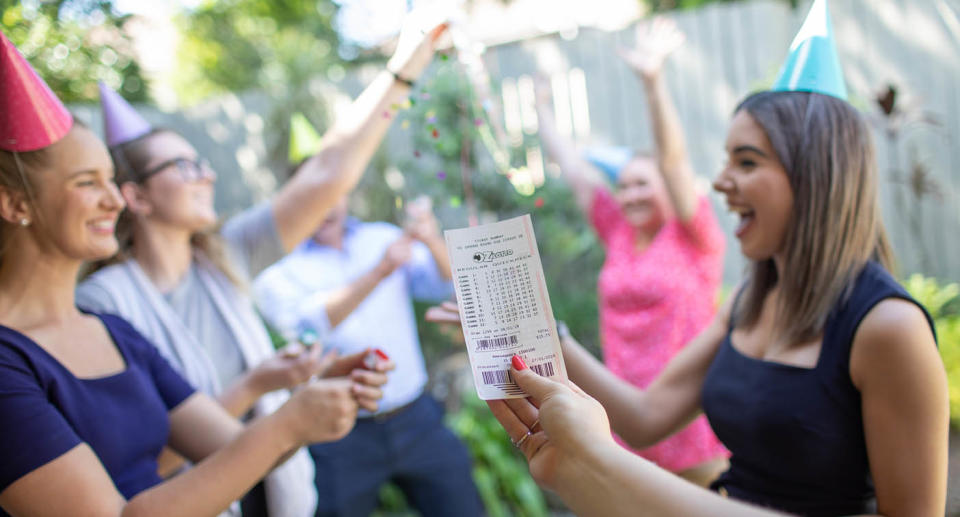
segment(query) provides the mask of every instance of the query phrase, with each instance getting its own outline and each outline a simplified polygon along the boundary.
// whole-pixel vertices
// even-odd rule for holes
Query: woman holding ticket
[[[598,280],[598,299],[603,356],[606,367],[618,377],[645,389],[681,349],[709,324],[716,310],[716,294],[721,282],[725,240],[708,198],[697,191],[682,129],[663,76],[663,65],[669,55],[683,42],[683,34],[667,19],[658,19],[638,30],[636,47],[620,54],[643,82],[656,148],[655,155],[636,154],[630,150],[589,150],[585,160],[554,126],[553,114],[542,96],[538,105],[541,138],[550,157],[557,161],[605,250],[606,258]],[[693,482],[707,486],[726,466],[726,453],[702,416],[663,442],[638,451],[640,455]],[[611,191],[601,172],[605,172],[616,185]]]
[[[529,461],[532,474],[544,486],[556,491],[578,515],[750,516],[773,515],[777,510],[809,516],[878,515],[889,517],[939,516],[944,514],[947,475],[948,389],[929,315],[890,275],[892,256],[880,217],[874,152],[866,122],[845,99],[846,94],[831,39],[811,43],[799,36],[793,46],[803,51],[787,64],[773,90],[748,96],[736,109],[726,140],[728,162],[713,184],[742,220],[736,231],[742,252],[752,263],[748,276],[711,322],[644,391],[614,376],[571,339],[563,344],[564,359],[571,383],[565,384],[534,375],[519,355],[513,358],[512,378],[530,397],[490,402],[491,409]],[[611,428],[633,446],[641,447],[665,438],[702,411],[731,454],[730,467],[706,492],[619,448],[610,435]],[[808,23],[828,20],[823,1],[816,0]],[[829,26],[800,33],[830,34]],[[806,74],[804,67],[820,67]]]

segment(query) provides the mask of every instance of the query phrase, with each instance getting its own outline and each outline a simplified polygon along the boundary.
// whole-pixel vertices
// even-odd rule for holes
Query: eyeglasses
[[[174,165],[184,181],[189,182],[194,182],[206,179],[211,179],[216,177],[208,161],[204,159],[193,160],[181,157],[178,157],[161,163],[155,167],[148,170],[143,174],[141,181],[144,181],[150,177]]]

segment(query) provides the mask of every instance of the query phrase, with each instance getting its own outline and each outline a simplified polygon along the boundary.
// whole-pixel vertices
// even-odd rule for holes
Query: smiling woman
[[[7,217],[18,220],[24,232],[33,231],[39,232],[48,245],[58,250],[66,258],[83,260],[115,253],[118,246],[114,234],[114,225],[124,203],[113,181],[113,167],[103,143],[88,129],[76,122],[73,127],[57,145],[32,152],[0,155],[0,181],[3,186],[24,193],[21,199],[8,198],[6,205]],[[14,248],[19,247],[23,232],[15,233],[4,239],[4,246]],[[52,172],[45,174],[26,174],[32,169],[43,166]],[[36,208],[31,211],[29,204]]]
[[[74,296],[79,269],[85,261],[101,259],[118,251],[113,225],[125,204],[113,179],[113,166],[104,144],[87,128],[78,124],[0,32],[0,228],[0,456],[0,515],[89,515],[99,517],[123,515],[217,515],[282,460],[307,442],[339,440],[353,425],[358,405],[355,395],[361,387],[348,380],[320,381],[304,387],[275,413],[245,428],[211,399],[195,391],[128,322],[116,316],[78,310]],[[158,473],[158,454],[167,446],[196,464],[195,468],[167,482]]]
[[[539,483],[555,489],[577,514],[630,515],[642,507],[652,515],[773,516],[785,512],[806,516],[879,515],[886,517],[943,516],[947,476],[948,387],[930,316],[891,275],[891,255],[879,214],[875,153],[865,119],[848,103],[824,0],[816,0],[773,90],[749,95],[736,109],[726,140],[728,163],[713,185],[742,219],[736,233],[744,255],[753,264],[745,279],[709,325],[680,352],[644,391],[608,375],[600,364],[572,339],[563,339],[563,353],[572,384],[564,385],[534,374],[519,360],[512,373],[531,400],[492,401],[491,409],[513,439],[528,435],[521,446]],[[699,490],[620,450],[610,438],[610,427],[631,443],[650,444],[668,435],[702,411],[731,455],[730,466],[710,487],[718,493]]]
[[[273,197],[230,218],[218,227],[213,200],[216,176],[186,139],[171,130],[153,129],[120,96],[106,88],[100,89],[107,140],[118,171],[118,183],[128,206],[117,227],[122,253],[104,262],[78,286],[77,299],[81,307],[121,315],[153,341],[159,352],[203,392],[215,396],[234,416],[274,414],[288,399],[290,391],[317,375],[346,376],[375,385],[353,390],[358,405],[376,412],[385,375],[394,363],[379,361],[372,372],[361,367],[363,353],[341,357],[327,370],[321,347],[292,347],[278,354],[255,308],[248,287],[251,279],[299,245],[330,217],[343,212],[339,204],[355,186],[394,118],[381,115],[409,97],[410,85],[432,61],[435,43],[447,26],[424,27],[406,23],[393,58],[323,137],[321,150],[304,161]],[[306,517],[314,515],[318,497],[314,482],[314,464],[301,450],[274,471],[243,500],[243,516],[266,514],[276,517]]]

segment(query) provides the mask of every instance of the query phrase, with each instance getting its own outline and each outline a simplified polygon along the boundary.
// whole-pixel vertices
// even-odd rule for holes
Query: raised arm
[[[382,281],[388,277],[398,268],[409,260],[411,251],[411,238],[404,236],[391,243],[384,253],[379,263],[371,270],[346,286],[328,293],[323,293],[323,308],[331,329],[343,322],[373,291]]]
[[[401,31],[396,52],[381,72],[323,137],[320,151],[306,161],[277,194],[272,203],[278,232],[285,250],[289,252],[315,230],[334,206],[355,187],[368,163],[384,136],[394,116],[391,111],[391,105],[401,103],[410,93],[410,86],[404,82],[417,79],[433,58],[435,42],[447,28],[445,23],[424,33],[414,23],[407,23]]]
[[[432,210],[432,203],[429,197],[422,196],[407,205],[406,212],[407,220],[404,226],[404,230],[406,234],[424,244],[429,251],[438,272],[446,280],[450,280],[452,276],[449,258],[445,242],[440,232],[439,224]]]
[[[557,163],[564,178],[569,184],[574,194],[576,202],[583,213],[589,217],[590,206],[592,202],[594,193],[597,188],[608,188],[601,173],[581,156],[574,143],[571,139],[560,134],[557,128],[549,91],[549,84],[544,81],[538,81],[536,88],[536,110],[538,118],[539,137],[548,157]]]
[[[670,53],[683,44],[684,36],[673,22],[664,18],[656,18],[650,24],[638,26],[636,47],[632,49],[621,49],[619,53],[624,60],[636,73],[644,86],[656,148],[658,165],[675,212],[680,221],[686,223],[692,221],[697,207],[697,197],[692,166],[688,154],[684,133],[677,113],[662,76],[664,62]]]

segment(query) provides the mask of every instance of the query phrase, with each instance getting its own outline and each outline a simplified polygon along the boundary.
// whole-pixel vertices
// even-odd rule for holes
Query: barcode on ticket
[[[499,385],[514,384],[510,377],[509,370],[497,370],[495,371],[485,371],[481,372],[483,383],[486,385]],[[540,376],[551,377],[554,375],[554,367],[552,363],[542,363],[544,364],[530,365],[531,369]]]
[[[485,339],[477,339],[477,351],[482,351],[495,350],[509,347],[510,346],[518,344],[519,340],[518,335],[510,335],[501,337]]]

